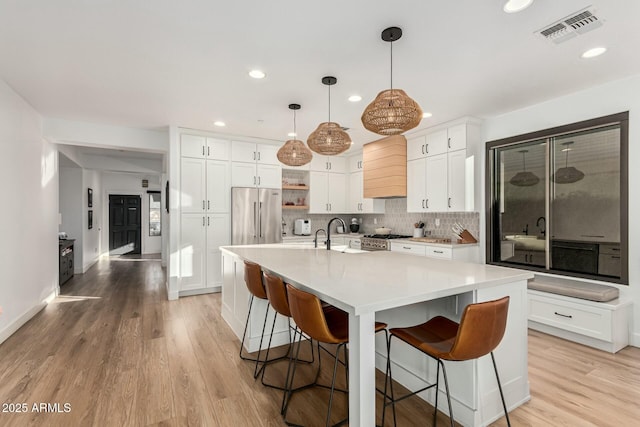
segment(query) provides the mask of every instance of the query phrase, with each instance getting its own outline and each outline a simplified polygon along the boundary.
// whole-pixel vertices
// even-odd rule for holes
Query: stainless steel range
[[[412,236],[404,235],[393,234],[383,235],[379,235],[375,234],[373,235],[366,235],[361,238],[361,249],[364,250],[371,251],[390,250],[390,240],[393,239],[409,238]]]

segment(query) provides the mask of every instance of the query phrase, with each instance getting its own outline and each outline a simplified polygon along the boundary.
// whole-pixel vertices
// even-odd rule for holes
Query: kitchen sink
[[[530,235],[506,235],[504,240],[514,242],[515,249],[529,250],[544,251],[546,242],[544,238],[539,238],[538,236]]]
[[[346,245],[339,245],[335,246],[332,246],[330,250],[335,251],[343,253],[362,253],[367,252],[367,251],[359,249],[351,248]]]

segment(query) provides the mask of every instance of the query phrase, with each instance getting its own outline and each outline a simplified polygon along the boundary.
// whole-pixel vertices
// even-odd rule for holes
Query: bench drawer
[[[529,297],[529,320],[555,327],[572,332],[606,341],[612,341],[612,318],[610,310],[602,309],[589,305],[585,305],[532,294],[530,292]]]

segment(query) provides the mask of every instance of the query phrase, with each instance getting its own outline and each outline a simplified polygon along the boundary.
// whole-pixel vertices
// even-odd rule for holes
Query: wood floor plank
[[[164,272],[158,260],[120,258],[100,261],[85,274],[76,276],[62,287],[62,294],[0,346],[0,401],[36,403],[71,403],[70,413],[0,413],[0,426],[223,426],[284,426],[279,411],[281,392],[263,386],[253,378],[253,364],[238,358],[239,341],[222,318],[220,293],[183,298],[177,301],[167,301]],[[640,349],[629,347],[616,354],[610,354],[533,331],[529,331],[529,371],[532,400],[511,412],[512,425],[537,427],[558,426],[636,426],[640,416]],[[328,395],[326,390],[310,389],[294,396],[290,410],[291,418],[308,426],[323,425]],[[419,399],[414,398],[398,403],[398,426],[430,426],[433,408]],[[287,362],[269,365],[267,379],[271,382],[281,381],[286,372]],[[330,380],[331,357],[324,355],[321,382]],[[338,396],[334,408],[336,418],[346,413],[346,400]],[[314,367],[300,367],[298,382],[313,377]],[[448,425],[448,418],[439,412],[437,425]],[[507,425],[503,417],[495,422],[494,427]],[[337,378],[344,386],[344,375],[341,369]],[[383,375],[377,372],[377,383],[382,386]],[[378,396],[378,422],[381,415],[381,400]],[[389,410],[386,425],[392,426]]]

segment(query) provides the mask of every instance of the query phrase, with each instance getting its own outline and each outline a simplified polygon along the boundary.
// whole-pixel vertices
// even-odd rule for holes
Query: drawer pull
[[[554,314],[559,316],[571,319],[573,317],[572,315],[568,315],[556,312],[554,312]]]
[[[442,251],[434,250],[433,252],[436,253],[441,254],[445,253]]]
[[[413,248],[409,247],[403,246],[403,249],[410,250]]]

